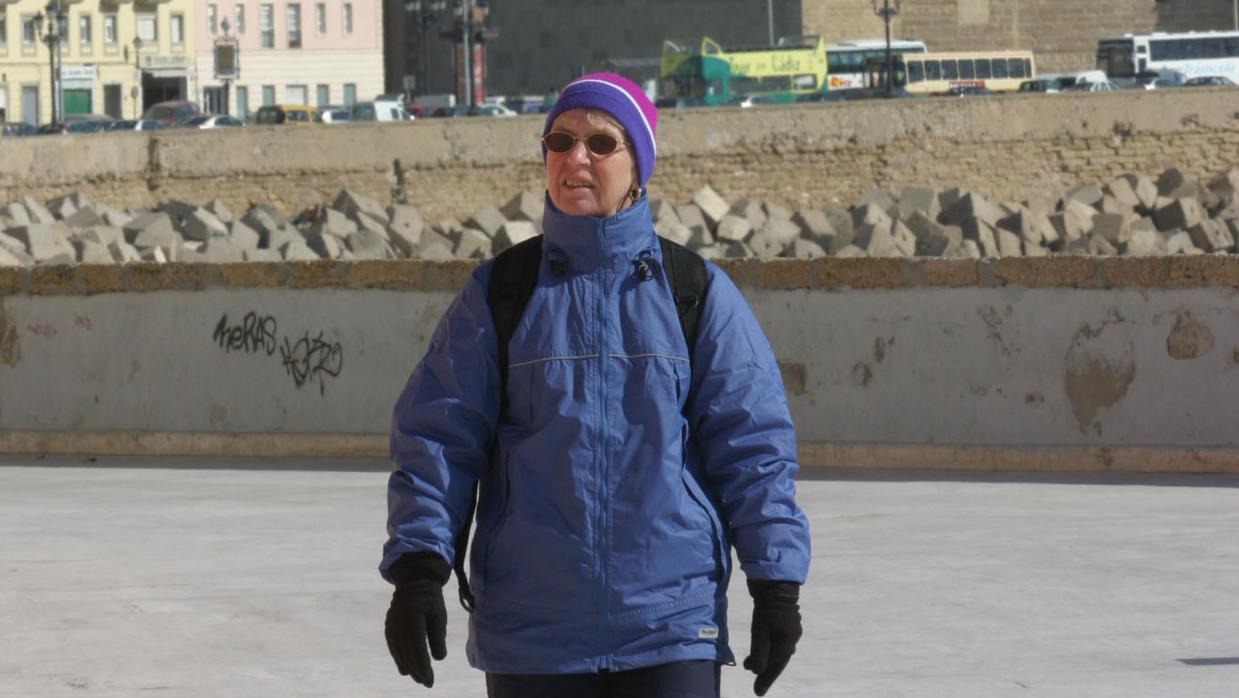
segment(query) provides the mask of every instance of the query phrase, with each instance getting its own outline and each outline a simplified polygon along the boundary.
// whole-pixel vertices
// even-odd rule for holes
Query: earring
[[[629,193],[629,197],[634,203],[638,200],[640,196],[640,188],[633,188]]]

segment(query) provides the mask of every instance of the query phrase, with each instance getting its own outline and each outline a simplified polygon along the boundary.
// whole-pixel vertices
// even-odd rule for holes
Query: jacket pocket
[[[486,527],[484,534],[479,541],[478,552],[479,572],[473,576],[480,581],[485,589],[491,544],[506,516],[509,504],[511,491],[510,476],[510,454],[505,452],[496,485],[499,489],[499,500],[495,510],[494,520]]]
[[[709,522],[711,539],[713,544],[714,560],[715,568],[720,575],[720,579],[726,578],[730,564],[730,555],[723,531],[722,523],[711,501],[706,495],[688,469],[684,467],[681,471],[681,479],[684,487],[690,498],[706,517]]]

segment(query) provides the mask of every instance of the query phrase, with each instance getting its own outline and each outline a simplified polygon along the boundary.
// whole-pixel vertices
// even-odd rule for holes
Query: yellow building
[[[62,114],[94,113],[123,118],[137,118],[147,106],[163,100],[186,98],[196,91],[194,68],[194,23],[193,0],[0,0],[0,121],[25,121],[35,125],[51,121],[54,111],[53,52],[58,54]]]

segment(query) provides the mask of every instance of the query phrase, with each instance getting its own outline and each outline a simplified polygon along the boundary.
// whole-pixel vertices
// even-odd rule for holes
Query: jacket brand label
[[[698,632],[698,639],[717,639],[719,635],[719,629],[716,627],[701,627]]]

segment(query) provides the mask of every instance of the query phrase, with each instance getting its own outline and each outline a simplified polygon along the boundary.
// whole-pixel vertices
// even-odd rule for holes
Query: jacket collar
[[[601,266],[629,266],[642,252],[657,247],[650,215],[647,195],[643,192],[638,201],[616,214],[606,217],[570,215],[559,210],[546,195],[543,222],[544,239],[543,243],[544,257],[553,260],[558,259],[567,263],[572,270],[579,273],[589,273]]]

